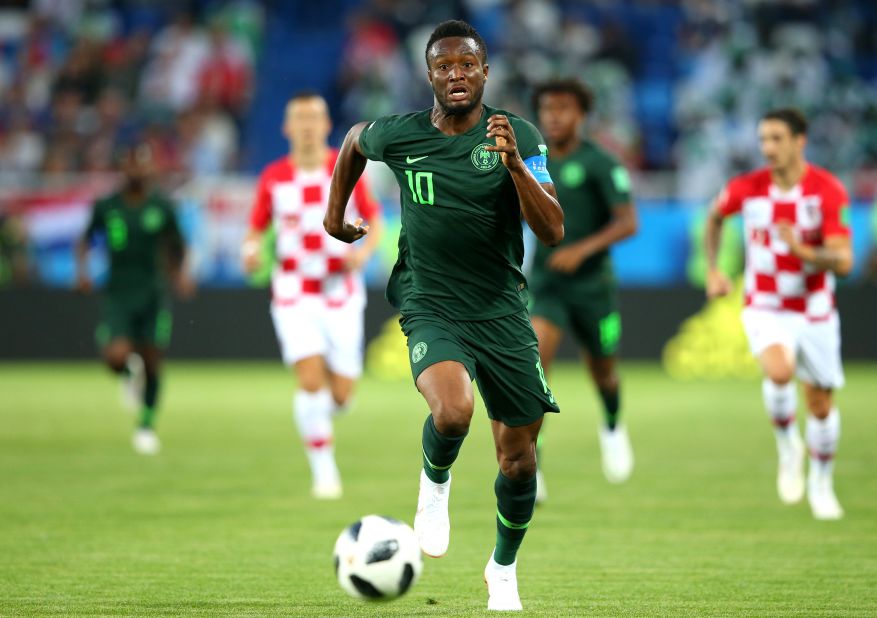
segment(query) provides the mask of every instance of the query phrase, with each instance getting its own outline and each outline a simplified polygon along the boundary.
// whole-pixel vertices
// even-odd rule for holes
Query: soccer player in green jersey
[[[630,192],[628,172],[600,147],[581,135],[593,100],[592,92],[583,84],[573,79],[549,81],[535,88],[533,101],[551,152],[547,168],[555,182],[558,198],[565,215],[565,238],[556,248],[541,246],[536,248],[530,279],[533,302],[530,311],[533,325],[538,337],[542,365],[548,372],[565,330],[571,330],[586,356],[591,376],[603,403],[605,421],[599,432],[604,475],[609,482],[620,483],[629,477],[633,468],[633,454],[625,427],[619,421],[620,404],[616,352],[621,331],[615,278],[608,249],[613,244],[634,234],[637,228],[637,219]],[[540,472],[538,479],[540,503],[546,496],[544,480]]]
[[[171,320],[163,270],[166,266],[177,290],[183,296],[191,295],[194,286],[184,267],[185,248],[171,200],[149,186],[153,170],[152,152],[147,145],[138,145],[126,151],[122,157],[123,185],[119,190],[99,200],[94,204],[90,222],[76,248],[77,288],[84,292],[91,292],[93,285],[86,266],[90,245],[98,235],[105,236],[110,266],[103,302],[103,317],[97,329],[97,339],[108,367],[135,386],[141,405],[139,422],[133,438],[133,447],[139,454],[152,455],[159,453],[160,443],[154,431],[162,352],[170,338]]]
[[[525,120],[481,103],[488,70],[486,46],[477,31],[463,21],[447,21],[436,27],[426,45],[427,76],[435,95],[432,109],[353,125],[343,143],[334,172],[325,224],[328,233],[350,243],[369,232],[364,226],[344,220],[345,206],[368,158],[385,162],[395,175],[401,190],[402,221],[398,259],[386,290],[389,301],[400,310],[413,377],[430,410],[422,434],[423,464],[414,528],[424,553],[436,557],[446,554],[449,542],[448,504],[451,468],[468,431],[474,407],[472,381],[476,381],[490,417],[499,469],[494,485],[497,500],[496,543],[484,573],[488,588],[488,610],[521,610],[516,577],[516,555],[533,513],[536,488],[535,444],[544,413],[560,411],[545,381],[538,354],[538,343],[527,314],[528,290],[521,268],[523,254],[522,215],[542,242],[555,246],[563,237],[563,214],[545,166],[546,150],[538,130]]]

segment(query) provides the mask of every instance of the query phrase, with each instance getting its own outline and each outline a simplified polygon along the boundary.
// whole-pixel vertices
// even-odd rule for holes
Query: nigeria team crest
[[[412,350],[411,354],[411,358],[413,363],[418,363],[425,356],[428,349],[428,345],[424,342],[418,342]]]
[[[471,161],[475,168],[481,171],[488,171],[494,168],[498,163],[500,156],[498,152],[485,150],[491,144],[482,143],[475,147],[471,154]]]

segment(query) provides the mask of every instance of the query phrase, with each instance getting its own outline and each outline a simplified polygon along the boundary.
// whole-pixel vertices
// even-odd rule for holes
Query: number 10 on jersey
[[[426,205],[433,205],[434,201],[433,176],[432,172],[415,172],[406,169],[405,173],[408,180],[408,185],[411,192],[412,200],[416,203]]]

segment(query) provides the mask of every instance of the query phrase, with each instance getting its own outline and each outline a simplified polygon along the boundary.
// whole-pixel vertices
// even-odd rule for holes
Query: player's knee
[[[120,372],[126,367],[128,352],[118,347],[113,347],[104,351],[104,358],[106,363],[111,370],[115,372]]]
[[[500,469],[503,475],[512,480],[517,481],[524,481],[533,477],[536,473],[536,460],[535,453],[532,448],[522,449],[503,452],[500,458]]]
[[[778,386],[783,386],[791,382],[794,377],[794,367],[784,364],[767,368],[765,371],[766,377]]]
[[[610,391],[617,390],[619,381],[617,374],[613,371],[599,372],[594,377],[597,388],[602,391]]]
[[[814,416],[820,419],[826,418],[829,414],[833,405],[831,391],[821,390],[814,390],[806,393],[807,404],[809,412]]]
[[[449,436],[458,436],[465,435],[468,431],[474,409],[474,403],[470,398],[461,397],[459,398],[443,398],[434,403],[431,410],[436,428],[441,434]]]
[[[307,392],[316,392],[321,390],[324,386],[324,379],[318,374],[307,372],[301,372],[298,377],[299,388]]]

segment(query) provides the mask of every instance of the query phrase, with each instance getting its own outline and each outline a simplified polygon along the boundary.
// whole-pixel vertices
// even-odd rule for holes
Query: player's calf
[[[821,419],[813,415],[809,415],[806,429],[807,445],[810,452],[810,469],[807,481],[808,500],[815,519],[830,520],[842,518],[844,513],[835,494],[833,486],[833,466],[840,435],[840,416],[836,408],[832,408],[827,416]]]
[[[778,458],[777,491],[782,502],[786,504],[795,504],[802,499],[805,491],[804,472],[804,448],[796,422],[797,396],[796,386],[793,382],[777,383],[766,377],[762,383],[762,390],[764,405],[774,427]]]

